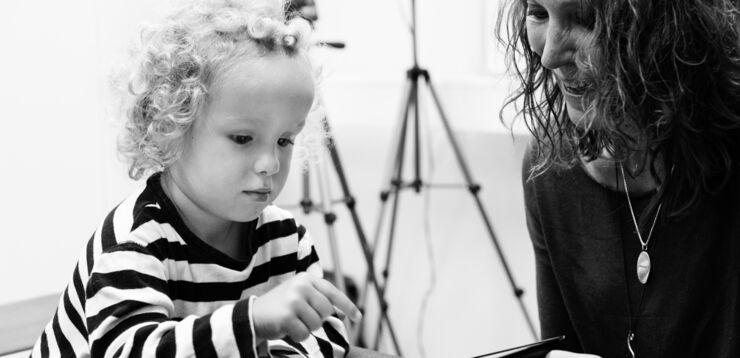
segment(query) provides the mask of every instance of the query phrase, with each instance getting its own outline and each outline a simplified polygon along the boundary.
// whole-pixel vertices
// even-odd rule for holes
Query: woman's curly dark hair
[[[594,159],[606,148],[621,162],[631,153],[642,153],[638,170],[673,172],[658,194],[674,214],[683,212],[697,204],[703,196],[719,192],[737,170],[740,158],[740,40],[738,22],[740,16],[736,0],[584,0],[582,6],[594,15],[589,47],[577,55],[577,65],[593,82],[586,94],[589,103],[586,115],[600,120],[598,128],[584,129],[570,121],[564,107],[562,95],[552,72],[542,66],[539,56],[529,46],[526,29],[527,0],[513,0],[500,13],[497,26],[498,39],[506,48],[508,64],[520,82],[520,86],[507,100],[505,107],[514,105],[535,138],[537,158],[532,177],[555,165],[573,166],[582,157]]]

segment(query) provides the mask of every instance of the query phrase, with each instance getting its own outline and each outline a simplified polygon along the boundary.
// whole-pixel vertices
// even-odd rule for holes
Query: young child
[[[324,279],[311,238],[289,213],[271,205],[286,183],[295,139],[301,131],[314,101],[314,74],[306,56],[308,25],[298,18],[285,22],[283,3],[279,0],[209,1],[198,0],[169,17],[164,25],[143,33],[142,53],[129,85],[133,98],[119,148],[130,163],[130,177],[137,179],[149,174],[145,187],[118,205],[101,223],[83,251],[54,316],[34,346],[31,357],[137,357],[148,356],[255,357],[269,354],[314,357],[345,356],[349,345],[341,314],[357,320],[361,314],[348,298]]]

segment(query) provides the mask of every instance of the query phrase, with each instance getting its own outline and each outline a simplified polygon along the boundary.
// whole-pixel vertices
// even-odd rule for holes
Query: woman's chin
[[[571,106],[566,103],[568,114],[569,119],[573,124],[579,128],[587,130],[595,128],[595,124],[593,120],[589,118],[589,117],[582,109]]]

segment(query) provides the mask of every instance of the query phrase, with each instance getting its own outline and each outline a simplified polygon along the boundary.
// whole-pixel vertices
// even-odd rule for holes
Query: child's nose
[[[279,171],[280,167],[279,159],[274,151],[270,150],[267,150],[259,154],[259,156],[255,162],[254,166],[255,172],[261,175],[266,176],[270,176],[275,174]]]

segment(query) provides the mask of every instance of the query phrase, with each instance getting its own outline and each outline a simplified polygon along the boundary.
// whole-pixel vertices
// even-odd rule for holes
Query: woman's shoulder
[[[566,164],[553,163],[551,164],[544,163],[543,158],[547,154],[537,149],[536,144],[530,144],[524,154],[522,165],[522,179],[525,186],[548,186],[556,184],[572,182],[583,177],[583,168],[578,163]]]

